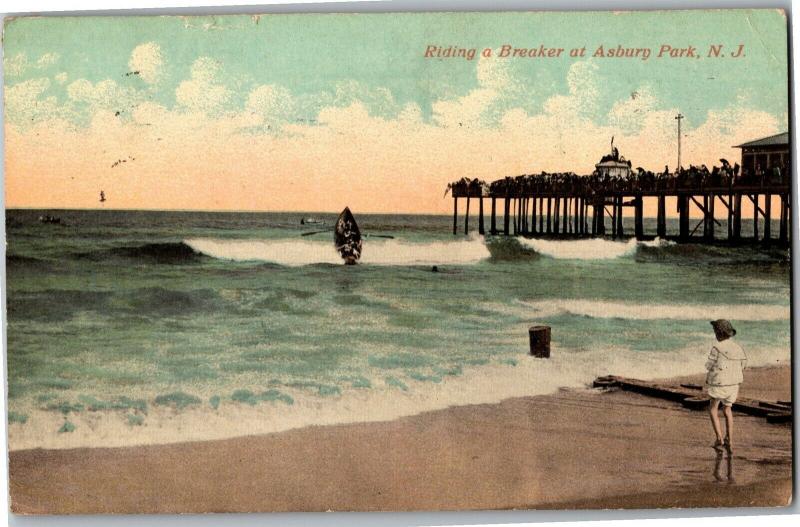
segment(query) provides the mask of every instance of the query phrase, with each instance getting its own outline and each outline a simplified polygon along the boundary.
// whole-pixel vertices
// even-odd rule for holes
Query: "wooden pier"
[[[710,169],[704,165],[681,167],[679,142],[678,170],[655,173],[640,167],[633,169],[631,161],[621,156],[612,139],[610,153],[601,158],[591,175],[578,175],[572,172],[530,174],[500,179],[488,184],[482,180],[465,178],[447,185],[454,199],[453,234],[458,233],[458,201],[467,200],[463,233],[468,234],[471,201],[478,200],[478,231],[485,235],[484,200],[490,200],[489,232],[493,234],[556,237],[610,236],[615,239],[630,237],[624,218],[633,218],[633,237],[639,240],[657,237],[683,242],[714,243],[721,240],[734,244],[745,242],[788,245],[790,239],[791,153],[789,132],[784,132],[738,145],[742,152],[741,163],[732,165],[725,159],[720,159],[721,166]],[[655,228],[646,233],[644,217],[645,208],[656,212]],[[746,210],[752,210],[752,232],[744,232],[742,221]],[[678,229],[668,227],[667,215],[674,206]],[[779,221],[778,233],[772,230],[773,213]],[[503,225],[498,227],[498,207],[502,207]]]
[[[489,200],[489,234],[558,237],[583,237],[610,236],[615,239],[629,237],[622,219],[633,217],[633,237],[640,240],[657,237],[683,242],[714,242],[722,239],[734,243],[746,241],[789,245],[791,223],[790,204],[791,189],[787,177],[779,181],[731,182],[722,185],[686,184],[646,185],[624,180],[622,185],[547,185],[530,184],[530,175],[496,181],[489,186],[478,180],[464,180],[451,184],[453,202],[453,235],[459,232],[459,200],[466,201],[463,233],[469,234],[470,206],[478,200],[478,232],[485,235],[484,201]],[[655,231],[645,232],[644,209],[648,200],[657,212]],[[670,231],[666,220],[668,199],[676,205],[678,227]],[[752,204],[752,232],[742,232],[744,203]],[[772,231],[773,214],[779,221],[778,233]],[[773,210],[773,197],[779,198],[778,211]],[[502,208],[502,225],[498,226],[498,207]],[[699,211],[701,218],[691,218],[692,209]],[[724,226],[719,219],[725,219],[726,234],[718,230]],[[587,183],[592,176],[573,176],[587,178]]]

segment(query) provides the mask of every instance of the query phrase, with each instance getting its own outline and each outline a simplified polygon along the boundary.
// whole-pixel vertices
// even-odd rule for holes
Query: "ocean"
[[[708,320],[730,318],[753,366],[790,361],[790,263],[787,249],[593,239],[568,241],[453,235],[451,216],[357,214],[365,240],[361,265],[343,266],[328,231],[336,214],[9,210],[6,214],[6,263],[9,432],[10,448],[130,445],[216,438],[276,431],[300,426],[389,419],[458,404],[475,404],[587,386],[598,375],[613,374],[652,378],[701,372],[713,335]],[[552,327],[552,358],[538,359],[528,356],[528,327],[537,323]],[[37,218],[45,213],[60,217],[62,224],[43,224]],[[312,217],[327,224],[300,224],[300,219]],[[654,232],[654,220],[647,219],[645,228]],[[745,220],[742,233],[753,232]]]

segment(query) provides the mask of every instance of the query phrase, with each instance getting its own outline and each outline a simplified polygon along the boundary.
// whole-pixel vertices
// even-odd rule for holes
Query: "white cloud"
[[[213,113],[222,109],[223,105],[228,102],[231,92],[226,86],[217,82],[217,77],[220,67],[219,62],[209,57],[199,57],[192,65],[190,79],[182,81],[176,89],[176,99],[178,104],[190,110],[206,113]]]
[[[90,113],[101,109],[126,112],[142,100],[142,96],[134,89],[121,86],[112,80],[108,79],[93,83],[85,79],[78,79],[67,85],[67,95],[71,101],[87,105]]]
[[[476,75],[479,86],[463,96],[450,99],[439,100],[432,103],[433,121],[440,126],[448,128],[481,126],[484,114],[491,105],[501,97],[503,89],[509,85],[510,79],[505,63],[496,59],[488,59],[481,57],[476,64]]]
[[[24,53],[18,53],[12,57],[13,56],[4,56],[4,72],[6,76],[13,77],[22,75],[28,66],[27,55]]]
[[[62,109],[58,106],[56,98],[52,96],[42,97],[51,85],[50,80],[46,78],[36,78],[5,87],[5,113],[9,121],[21,124],[28,124],[35,121],[58,118],[63,113]]]
[[[60,54],[52,52],[44,54],[32,64],[29,62],[26,54],[21,52],[13,56],[4,56],[4,72],[7,77],[17,77],[23,75],[29,68],[37,70],[41,70],[57,63],[60,58]]]
[[[284,87],[274,84],[261,85],[253,89],[249,94],[246,105],[246,109],[262,118],[264,123],[274,126],[291,118],[294,108],[294,103],[290,92]]]
[[[132,51],[128,64],[131,71],[138,71],[141,79],[149,84],[155,84],[161,77],[164,63],[160,46],[152,41],[138,46]]]
[[[503,107],[510,104],[512,100],[519,100],[532,95],[531,89],[525,86],[514,77],[509,67],[511,61],[495,58],[485,58],[481,56],[476,63],[476,79],[479,86],[463,96],[432,102],[433,121],[443,127],[454,128],[486,126],[491,126],[497,123],[502,117]]]
[[[599,91],[596,73],[598,66],[592,62],[586,61],[581,61],[571,64],[566,78],[569,95],[556,94],[546,100],[543,106],[546,113],[559,116],[564,121],[571,122],[589,119],[596,109]]]
[[[490,89],[480,88],[470,91],[467,95],[451,100],[443,100],[432,103],[433,120],[437,125],[448,128],[480,126],[483,114],[498,97],[497,91]]]
[[[47,53],[43,55],[38,59],[36,64],[38,69],[41,69],[55,64],[60,58],[60,54],[52,52],[51,53]]]
[[[645,116],[654,111],[657,107],[658,101],[650,85],[644,84],[630,94],[630,96],[615,102],[608,114],[609,124],[617,128],[626,133],[634,133],[641,129],[645,122]]]
[[[508,60],[494,58],[490,59],[480,57],[476,65],[476,75],[479,85],[484,88],[493,89],[498,91],[508,89],[513,84],[511,75],[508,68]]]
[[[54,78],[59,84],[63,85],[68,79],[68,74],[65,72],[60,72],[54,76]]]

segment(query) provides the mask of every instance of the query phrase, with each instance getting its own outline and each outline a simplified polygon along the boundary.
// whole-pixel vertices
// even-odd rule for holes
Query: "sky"
[[[573,12],[346,14],[191,17],[52,17],[7,19],[4,32],[5,178],[7,207],[97,208],[100,189],[108,196],[104,208],[290,211],[339,211],[346,205],[359,212],[450,212],[453,200],[442,197],[448,182],[464,177],[492,180],[510,175],[559,171],[587,174],[609,149],[610,138],[632,164],[656,171],[676,164],[677,137],[675,115],[683,113],[682,164],[718,164],[718,158],[739,159],[737,144],[788,129],[788,78],[786,20],[778,10],[738,10],[621,13]],[[559,57],[499,57],[503,44],[519,48],[565,48]],[[649,58],[592,57],[601,44],[605,48],[650,48]],[[473,58],[424,57],[429,45],[477,50]],[[699,58],[655,57],[663,44],[675,48],[696,47]],[[722,58],[707,58],[709,45],[723,45]],[[584,47],[584,56],[570,57],[569,50]],[[730,57],[743,44],[743,57]]]

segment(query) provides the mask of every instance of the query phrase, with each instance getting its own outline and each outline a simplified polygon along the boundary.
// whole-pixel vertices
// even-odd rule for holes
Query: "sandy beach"
[[[565,390],[553,395],[510,399],[497,404],[454,407],[391,421],[305,428],[278,433],[224,440],[124,448],[36,449],[10,452],[12,511],[19,513],[170,513],[175,512],[511,509],[700,507],[788,505],[792,493],[791,426],[769,424],[761,418],[736,415],[736,447],[732,458],[718,457],[711,446],[713,436],[706,412],[689,411],[676,404],[620,391]],[[741,395],[785,400],[791,398],[789,366],[750,369]]]

